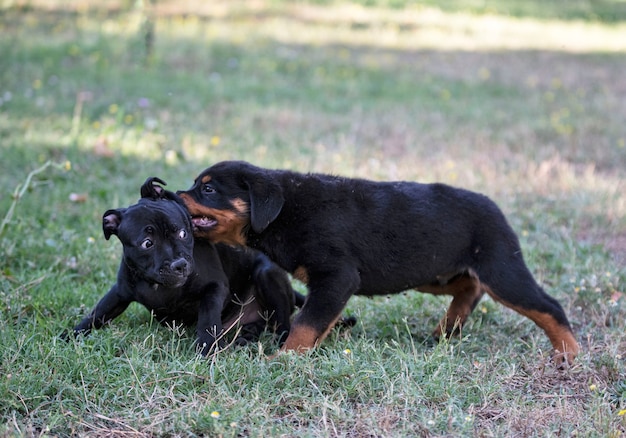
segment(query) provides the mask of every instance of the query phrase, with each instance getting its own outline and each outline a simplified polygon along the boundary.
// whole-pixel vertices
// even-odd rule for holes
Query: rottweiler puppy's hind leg
[[[564,311],[560,304],[543,290],[536,282],[521,258],[517,258],[506,264],[508,270],[495,274],[488,272],[480,272],[480,279],[488,294],[495,300],[529,318],[542,328],[550,340],[554,350],[554,361],[558,366],[565,362],[571,364],[580,350]]]
[[[484,290],[479,281],[473,273],[468,272],[454,277],[446,283],[442,285],[433,285],[417,288],[421,291],[437,295],[445,294],[453,297],[452,301],[445,315],[432,333],[434,338],[438,339],[442,336],[448,337],[460,333],[461,329],[467,318],[471,313],[484,294]]]

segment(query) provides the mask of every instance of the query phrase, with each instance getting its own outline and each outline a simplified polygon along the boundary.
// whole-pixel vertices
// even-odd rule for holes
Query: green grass
[[[626,299],[623,294],[626,277],[626,105],[624,2],[443,2],[442,10],[400,2],[358,2],[365,5],[328,2],[259,2],[252,8],[237,2],[196,3],[187,11],[169,2],[156,2],[154,50],[147,57],[142,30],[144,14],[132,5],[102,9],[85,2],[0,2],[0,221],[16,205],[0,238],[0,435],[293,436],[617,436],[626,435]],[[269,339],[204,360],[195,356],[193,330],[169,330],[155,324],[141,306],[133,306],[108,329],[66,344],[57,335],[77,323],[113,283],[120,256],[119,242],[101,237],[101,216],[105,210],[135,203],[145,177],[160,176],[174,189],[186,188],[201,169],[222,159],[244,159],[262,166],[326,172],[384,180],[442,181],[486,193],[500,204],[520,237],[527,262],[546,290],[563,304],[584,350],[573,368],[560,373],[550,366],[548,338],[530,321],[485,298],[471,317],[460,339],[434,344],[428,336],[446,310],[448,299],[410,292],[392,297],[352,298],[346,311],[360,320],[354,329],[334,331],[319,349],[305,356],[286,355],[271,361],[264,357],[276,349]],[[12,198],[31,172],[50,160],[59,164],[35,175],[20,199]],[[70,194],[85,195],[85,202],[71,202]]]

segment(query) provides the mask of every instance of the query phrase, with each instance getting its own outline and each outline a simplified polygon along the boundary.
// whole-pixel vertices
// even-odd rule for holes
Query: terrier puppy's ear
[[[148,198],[159,199],[164,197],[165,189],[158,184],[165,186],[167,185],[166,182],[157,177],[149,177],[140,188],[141,198]]]
[[[109,240],[110,236],[114,234],[118,236],[118,230],[122,220],[123,215],[126,210],[125,207],[121,209],[116,209],[108,210],[103,214],[102,222],[103,232],[106,240]]]

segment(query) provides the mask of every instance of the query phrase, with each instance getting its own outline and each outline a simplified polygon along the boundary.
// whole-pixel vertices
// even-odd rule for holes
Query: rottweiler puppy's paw
[[[580,352],[578,345],[576,345],[576,348],[566,348],[564,353],[557,349],[553,350],[551,359],[556,368],[560,370],[564,371],[570,368],[573,364],[575,359]]]

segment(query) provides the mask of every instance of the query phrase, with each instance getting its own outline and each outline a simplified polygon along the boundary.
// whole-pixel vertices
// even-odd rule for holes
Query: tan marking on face
[[[194,229],[194,237],[206,239],[215,242],[221,242],[233,245],[245,245],[246,241],[244,233],[244,229],[249,222],[249,218],[244,214],[227,210],[212,209],[198,203],[187,194],[183,193],[180,196],[183,200],[189,212],[192,217],[200,217],[204,216],[213,218],[218,222],[215,226],[208,230],[204,231]],[[244,202],[242,200],[239,207],[243,209]]]
[[[231,204],[235,210],[239,212],[240,214],[245,215],[249,214],[249,207],[248,203],[243,200],[239,198],[237,198],[233,200],[232,199]]]
[[[212,179],[210,175],[206,175],[202,177],[201,181],[204,185],[205,184],[211,181],[211,179]]]
[[[298,266],[293,273],[293,277],[301,282],[305,284],[308,284],[309,279],[307,269],[303,266]]]

